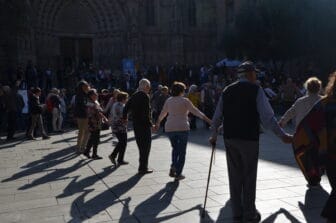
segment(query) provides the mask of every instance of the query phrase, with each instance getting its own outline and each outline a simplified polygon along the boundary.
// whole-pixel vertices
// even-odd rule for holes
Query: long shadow
[[[119,197],[127,192],[137,184],[141,180],[142,176],[140,175],[134,175],[127,180],[116,185],[103,192],[91,199],[85,202],[85,197],[93,190],[87,190],[81,195],[73,201],[71,208],[71,212],[72,219],[68,222],[75,222],[78,218],[82,221],[90,218],[94,216],[115,204],[120,204],[120,200],[117,198]],[[131,216],[120,216],[123,218],[129,217]],[[76,215],[78,210],[80,216]],[[127,213],[127,211],[123,211],[123,214]]]
[[[200,223],[220,223],[224,221],[225,220],[230,219],[231,215],[230,200],[228,200],[223,207],[222,207],[218,216],[217,219],[212,219],[208,211],[206,211],[204,217],[202,217],[203,209],[203,207],[199,207],[199,209]]]
[[[77,181],[80,176],[75,176],[73,180],[64,188],[63,194],[58,195],[57,198],[62,198],[70,196],[76,193],[79,193],[84,191],[89,187],[93,185],[98,181],[105,178],[106,177],[113,173],[113,172],[118,168],[114,166],[112,167],[107,167],[103,168],[103,171],[97,174],[92,175],[81,180]]]
[[[302,223],[289,212],[285,209],[284,208],[280,208],[279,210],[268,217],[261,222],[264,223],[274,223],[278,216],[278,215],[283,214],[284,214],[286,218],[287,218],[289,222],[294,223]]]
[[[20,138],[22,139],[18,139],[13,141],[3,141],[3,142],[1,141],[0,150],[3,149],[7,149],[15,147],[18,145],[19,145],[26,141],[24,138]]]
[[[66,142],[70,142],[75,139],[77,139],[77,136],[75,136],[73,137],[66,138],[59,140],[53,141],[52,144],[57,144]]]
[[[74,151],[72,147],[68,147],[68,148],[51,153],[45,156],[41,159],[40,160],[34,161],[26,165],[21,167],[25,169],[15,174],[9,178],[2,180],[2,182],[7,182],[15,180],[35,174],[50,170],[50,168],[67,161],[73,159],[78,156],[74,153]]]
[[[153,195],[152,196],[135,207],[133,214],[137,219],[141,219],[141,217],[145,217],[145,222],[149,222],[153,223],[165,221],[182,215],[193,210],[199,209],[198,205],[194,207],[187,210],[181,211],[177,213],[172,214],[163,216],[161,217],[157,217],[158,215],[170,205],[173,197],[179,185],[179,184],[178,180],[174,182],[168,182],[165,187]]]
[[[329,193],[323,189],[324,188],[320,186],[317,188],[309,189],[306,191],[305,198],[305,203],[299,202],[298,204],[304,216],[307,223],[316,223],[318,218],[321,222],[322,221],[322,217],[318,214],[315,213],[317,212],[313,212],[310,210],[323,207],[329,196]]]
[[[87,161],[81,160],[79,160],[73,165],[69,167],[65,168],[57,169],[50,173],[40,178],[34,180],[30,183],[22,186],[23,187],[17,188],[20,190],[24,190],[29,189],[33,187],[54,181],[65,179],[63,177],[70,173],[79,169],[92,161],[92,160]]]

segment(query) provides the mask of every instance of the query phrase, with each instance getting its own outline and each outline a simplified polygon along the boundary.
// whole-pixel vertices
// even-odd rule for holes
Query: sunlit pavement
[[[76,155],[72,146],[76,144],[75,131],[71,131],[60,135],[54,135],[50,140],[26,141],[19,141],[11,143],[0,142],[0,175],[1,179],[0,190],[0,222],[106,222],[141,223],[161,222],[184,223],[209,222],[231,222],[231,214],[225,152],[222,139],[218,142],[211,178],[207,208],[207,215],[203,220],[200,216],[205,193],[211,150],[207,142],[210,132],[204,129],[191,132],[188,146],[187,157],[184,172],[186,179],[177,184],[168,176],[171,149],[169,141],[164,135],[153,135],[153,140],[150,158],[150,167],[154,169],[154,173],[141,177],[137,175],[138,152],[132,132],[129,133],[129,141],[125,158],[131,164],[115,168],[107,157],[113,149],[110,131],[102,132],[101,144],[99,148],[99,153],[105,159],[95,161],[89,160],[82,156]],[[330,188],[327,179],[323,178],[321,188],[307,190],[305,179],[296,165],[290,145],[285,145],[278,139],[270,133],[262,134],[257,187],[257,208],[262,214],[264,222],[309,222],[314,223],[325,222],[320,216],[321,210],[327,198]]]

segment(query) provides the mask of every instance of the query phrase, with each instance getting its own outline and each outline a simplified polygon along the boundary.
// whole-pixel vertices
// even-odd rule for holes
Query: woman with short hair
[[[306,81],[304,85],[307,90],[307,95],[304,96],[298,99],[297,100],[292,106],[283,116],[280,120],[279,123],[281,127],[284,127],[287,123],[290,120],[295,118],[295,122],[296,128],[300,122],[313,106],[315,103],[321,99],[321,95],[319,95],[319,93],[321,89],[321,81],[316,77],[311,77]]]
[[[167,120],[165,126],[165,130],[170,140],[173,149],[172,152],[172,162],[170,171],[169,176],[173,177],[177,180],[181,180],[185,178],[182,174],[183,169],[185,161],[186,150],[190,128],[188,118],[188,114],[191,113],[200,118],[204,120],[211,125],[211,120],[199,110],[195,107],[189,99],[184,97],[186,86],[181,82],[175,82],[171,89],[171,93],[172,97],[168,98],[164,105],[160,115],[155,126],[155,130],[159,129],[161,121],[167,116]]]
[[[319,179],[322,174],[321,168],[325,167],[328,178],[332,189],[322,213],[322,217],[326,218],[328,223],[336,222],[336,214],[335,210],[336,204],[336,108],[336,72],[330,76],[328,84],[326,88],[326,96],[316,103],[310,111],[306,115],[298,125],[293,141],[294,152],[299,153],[300,166],[305,167],[306,178]],[[307,154],[315,154],[314,157],[304,156]]]

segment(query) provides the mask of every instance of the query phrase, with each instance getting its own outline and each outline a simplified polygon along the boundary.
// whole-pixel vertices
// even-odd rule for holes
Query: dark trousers
[[[332,190],[326,203],[321,215],[325,218],[326,218],[334,222],[336,221],[336,213],[335,209],[336,205],[336,161],[331,159],[327,161],[326,170],[326,171]]]
[[[118,154],[118,162],[120,162],[124,161],[124,155],[126,150],[127,142],[127,133],[117,132],[119,133],[115,133],[116,136],[118,140],[118,142],[115,148],[111,154],[112,157],[116,157]]]
[[[187,144],[188,142],[189,131],[180,131],[176,132],[169,132],[167,133],[169,137],[173,149],[172,152],[172,161],[171,168],[175,168],[177,177],[178,176],[182,174],[182,173],[185,162]]]
[[[90,131],[89,139],[87,143],[86,149],[85,149],[84,153],[89,154],[91,152],[91,148],[93,148],[93,156],[97,156],[97,149],[99,144],[100,138],[100,130],[96,130],[94,131]]]
[[[195,118],[197,117],[191,114],[189,114],[190,124],[190,129],[194,130],[195,129],[197,128],[196,121],[197,119]]]
[[[11,112],[7,112],[7,139],[9,139],[13,138],[16,130],[17,114],[17,112],[13,111],[9,111]]]
[[[148,168],[148,160],[151,147],[151,131],[150,127],[146,127],[135,125],[134,126],[134,130],[136,142],[138,147],[140,156],[139,161],[139,166],[138,170],[141,171],[146,171]]]
[[[227,155],[227,161],[229,178],[230,194],[232,206],[233,216],[236,217],[241,216],[245,216],[245,218],[250,218],[255,216],[256,210],[255,202],[256,192],[256,182],[258,161],[259,149],[259,141],[251,141],[235,139],[224,139]]]

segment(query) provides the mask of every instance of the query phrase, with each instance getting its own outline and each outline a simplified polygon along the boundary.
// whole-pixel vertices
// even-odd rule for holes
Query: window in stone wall
[[[188,9],[188,21],[190,26],[196,26],[197,24],[197,9],[195,0],[189,0]]]
[[[234,22],[235,14],[235,5],[234,0],[226,0],[225,15],[226,19],[226,23],[228,24],[232,24]]]
[[[146,25],[149,26],[154,26],[156,25],[155,6],[155,0],[146,0],[146,6],[145,4],[146,10]]]

